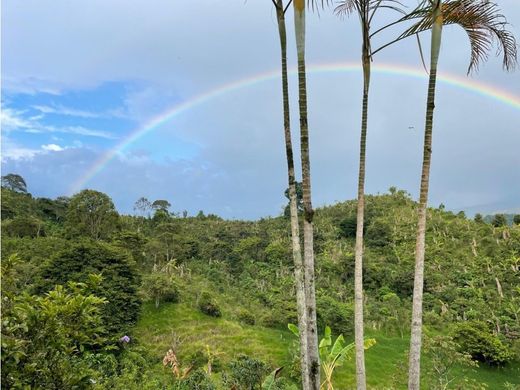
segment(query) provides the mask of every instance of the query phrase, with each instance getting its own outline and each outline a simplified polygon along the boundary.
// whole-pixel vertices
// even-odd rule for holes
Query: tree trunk
[[[368,100],[370,77],[370,61],[367,37],[365,35],[363,46],[363,53],[362,57],[364,82],[363,92],[362,115],[360,142],[360,153],[358,183],[357,221],[356,232],[355,255],[355,275],[354,279],[355,285],[354,289],[355,297],[355,339],[356,361],[356,382],[358,390],[366,390],[366,375],[365,370],[364,347],[363,294],[363,276],[362,272],[363,260],[364,198],[365,174],[366,146],[367,123],[368,109]]]
[[[311,198],[311,191],[308,124],[307,115],[306,79],[305,60],[305,0],[294,0],[295,31],[297,48],[298,64],[299,98],[301,155],[303,190],[304,220],[303,224],[304,236],[304,273],[306,293],[307,327],[307,333],[309,368],[309,389],[319,390],[320,384],[320,373],[316,316],[315,282],[314,269],[313,232],[313,212]]]
[[[425,242],[425,238],[430,167],[431,163],[433,116],[434,108],[437,67],[440,49],[443,22],[441,8],[441,0],[437,0],[433,10],[433,17],[434,23],[432,28],[431,45],[431,60],[426,115],[422,170],[420,189],[420,196],[418,210],[418,218],[417,233],[415,255],[415,269],[412,311],[411,334],[409,362],[409,375],[408,390],[419,390],[420,386],[420,364],[422,336],[422,309],[424,274]]]
[[[283,0],[277,0],[276,7],[281,49],[283,106],[284,130],[287,163],[288,171],[288,178],[290,209],[291,232],[295,282],[299,333],[300,331],[300,353],[303,389],[309,389],[309,383],[307,329],[307,318],[305,294],[305,284],[300,240],[296,189],[296,185],[290,123],[290,116],[288,82],[287,59],[287,46],[285,20]]]

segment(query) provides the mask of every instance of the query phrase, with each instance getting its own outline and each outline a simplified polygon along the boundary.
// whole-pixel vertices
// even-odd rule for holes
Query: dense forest
[[[201,211],[195,216],[173,212],[169,200],[150,201],[143,197],[135,202],[135,215],[119,215],[108,195],[87,189],[71,197],[37,198],[26,192],[25,180],[14,174],[2,177],[2,388],[79,389],[298,389],[300,377],[297,330],[297,319],[288,211],[277,217],[251,221],[226,220]],[[511,226],[501,214],[488,223],[480,216],[469,220],[463,213],[453,214],[442,207],[428,208],[427,251],[424,292],[424,340],[422,387],[428,389],[514,389],[520,386],[520,229],[518,215]],[[417,205],[406,192],[392,188],[386,194],[366,196],[364,272],[366,352],[368,388],[393,389],[406,387],[407,345],[409,341]],[[357,201],[347,201],[315,210],[316,296],[323,388],[351,389],[355,382],[353,367],[354,254]],[[300,224],[303,217],[299,198]]]

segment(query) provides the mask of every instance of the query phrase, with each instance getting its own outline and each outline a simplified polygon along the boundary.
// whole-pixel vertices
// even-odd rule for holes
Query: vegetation
[[[283,216],[255,221],[228,221],[213,217],[179,218],[171,214],[159,222],[152,217],[119,216],[115,231],[105,240],[68,236],[67,223],[42,212],[41,203],[30,195],[6,189],[15,200],[12,219],[24,215],[39,219],[48,229],[49,235],[37,237],[4,236],[2,242],[2,286],[3,306],[2,343],[3,383],[21,383],[29,386],[132,389],[183,388],[226,388],[223,380],[241,382],[240,370],[263,366],[253,386],[261,386],[276,368],[285,367],[276,373],[275,382],[279,388],[300,387],[301,373],[299,354],[286,324],[298,321],[288,229],[291,222]],[[519,386],[520,291],[518,284],[520,237],[519,225],[495,227],[487,222],[478,222],[440,209],[428,209],[429,224],[426,237],[430,259],[425,265],[425,300],[424,325],[428,335],[424,355],[424,388],[441,388],[449,380],[449,388],[506,388],[505,382]],[[411,312],[413,254],[416,205],[405,192],[393,189],[387,195],[366,196],[366,241],[364,271],[366,334],[378,342],[366,352],[367,388],[401,388],[406,382],[406,350]],[[344,234],[345,219],[356,219],[357,201],[349,201],[315,210],[316,281],[318,330],[320,335],[330,326],[331,345],[339,339],[344,347],[351,344],[353,333],[353,289],[355,236]],[[322,383],[327,377],[336,389],[352,388],[355,383],[354,360],[346,359],[342,365],[335,364],[330,376],[327,355],[322,353]],[[183,380],[161,364],[170,348],[177,357],[180,370],[189,370]]]

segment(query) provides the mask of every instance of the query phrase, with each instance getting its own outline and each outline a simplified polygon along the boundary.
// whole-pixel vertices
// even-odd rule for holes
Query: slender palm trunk
[[[298,64],[299,96],[300,124],[301,159],[302,169],[304,217],[303,227],[304,233],[304,273],[306,290],[307,332],[309,373],[309,390],[319,390],[320,384],[320,373],[316,316],[315,280],[314,269],[313,230],[313,212],[311,198],[310,163],[309,152],[309,141],[307,113],[306,77],[305,62],[305,0],[294,0],[295,31],[297,48]]]
[[[356,232],[355,255],[355,272],[354,281],[355,286],[354,290],[355,296],[355,339],[356,361],[356,382],[358,390],[366,390],[366,379],[364,351],[363,290],[363,276],[362,272],[363,264],[363,249],[364,207],[365,168],[366,154],[366,136],[367,132],[368,100],[371,68],[368,41],[368,31],[364,31],[364,35],[363,52],[362,56],[364,83],[363,92],[362,117],[360,143],[360,153],[358,183],[357,221]]]
[[[305,295],[305,286],[303,264],[301,251],[298,216],[295,175],[290,123],[288,81],[287,60],[287,43],[283,0],[277,0],[276,7],[281,49],[283,106],[284,129],[286,152],[288,171],[288,179],[290,206],[291,234],[295,281],[298,319],[298,324],[300,335],[300,353],[302,376],[303,389],[309,389],[307,331],[307,317]]]
[[[433,17],[434,23],[432,28],[431,47],[431,57],[427,104],[424,141],[422,172],[420,188],[420,196],[418,210],[418,218],[417,233],[415,255],[415,269],[412,311],[411,335],[409,361],[409,375],[408,390],[419,390],[420,386],[420,365],[422,334],[422,309],[424,274],[425,238],[428,194],[429,186],[429,179],[431,160],[432,134],[437,68],[441,42],[442,28],[443,22],[441,8],[441,0],[437,0],[433,10]]]

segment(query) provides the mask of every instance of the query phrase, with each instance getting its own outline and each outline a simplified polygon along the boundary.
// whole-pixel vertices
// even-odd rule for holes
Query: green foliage
[[[297,182],[295,183],[296,191],[296,198],[297,208],[298,214],[302,214],[304,209],[303,204],[303,189],[302,182]],[[285,218],[289,218],[290,216],[290,201],[289,188],[287,188],[284,193],[285,197],[287,198],[288,202],[287,206],[284,208],[284,212],[283,214]]]
[[[429,357],[426,369],[426,375],[422,376],[427,380],[428,388],[434,390],[442,390],[451,387],[467,389],[471,388],[475,390],[475,383],[470,383],[467,378],[456,375],[455,370],[456,366],[471,367],[478,367],[477,363],[473,361],[471,355],[460,352],[460,347],[451,337],[439,335],[431,337],[427,336],[424,339],[424,351]]]
[[[29,237],[34,238],[42,236],[45,236],[45,227],[43,221],[40,220],[32,216],[15,216],[12,220],[2,221],[2,233],[10,237]]]
[[[344,238],[355,238],[356,234],[357,223],[357,219],[355,215],[354,215],[346,217],[342,220],[341,221],[339,225],[340,232],[340,236]]]
[[[353,306],[350,304],[346,304],[327,295],[320,293],[317,298],[317,320],[319,329],[325,330],[329,323],[331,328],[335,333],[348,335],[352,333],[353,329]]]
[[[217,390],[216,386],[211,379],[203,370],[200,369],[193,372],[188,378],[180,380],[175,382],[172,388],[174,390]]]
[[[465,322],[455,325],[453,332],[453,341],[458,344],[460,352],[470,355],[472,359],[492,365],[503,365],[513,358],[513,354],[501,340],[490,332],[485,323],[473,321],[475,322]]]
[[[179,301],[179,291],[177,286],[172,277],[163,272],[154,272],[145,275],[142,280],[142,289],[145,300],[153,300],[157,309],[159,306],[160,302],[169,303],[175,303]]]
[[[6,188],[15,192],[26,193],[27,193],[27,185],[23,177],[17,174],[15,174],[11,173],[1,177],[1,186]]]
[[[116,211],[113,202],[106,194],[92,190],[83,190],[72,197],[68,206],[65,226],[69,235],[73,237],[80,236],[86,236],[96,240],[101,239],[107,239],[110,235],[117,227],[119,216]]]
[[[99,349],[104,343],[105,330],[102,319],[102,306],[106,304],[106,300],[87,293],[93,286],[70,282],[66,287],[59,285],[43,296],[33,296],[26,294],[13,296],[7,292],[3,294],[2,347],[2,386],[9,388],[34,388],[59,389],[86,388],[94,373],[83,358],[85,351]],[[3,268],[3,283],[10,283],[9,270]]]
[[[207,315],[214,317],[221,317],[221,311],[217,301],[213,297],[209,292],[203,291],[200,296],[198,302],[198,307],[201,312]]]
[[[503,214],[495,214],[493,218],[491,222],[491,224],[495,227],[507,226],[507,220],[505,215]]]
[[[268,366],[263,362],[245,355],[239,355],[236,360],[229,363],[229,372],[223,373],[223,382],[225,386],[239,390],[260,390],[264,378],[268,372]]]
[[[140,279],[133,262],[128,254],[110,245],[97,242],[82,241],[59,253],[45,264],[41,272],[41,280],[38,290],[44,292],[52,289],[54,285],[65,283],[69,281],[82,282],[87,282],[92,274],[102,274],[102,282],[96,287],[91,290],[94,295],[104,298],[108,301],[103,310],[103,317],[107,328],[112,334],[119,335],[123,334],[128,327],[136,322],[139,311],[140,300],[137,295]]]
[[[240,309],[237,315],[239,321],[245,324],[250,325],[254,325],[256,321],[256,319],[255,315],[248,310],[246,309]]]
[[[330,327],[326,325],[323,338],[320,341],[319,345],[320,365],[325,375],[324,382],[327,386],[327,390],[333,390],[332,377],[336,368],[342,366],[345,361],[351,357],[355,347],[353,343],[346,345],[345,344],[343,335],[339,335],[333,343],[332,340],[332,335]],[[367,349],[371,347],[376,343],[375,339],[364,339],[364,349]]]

